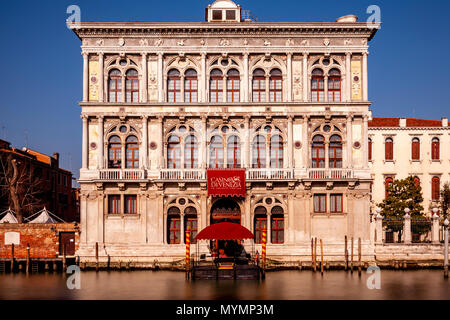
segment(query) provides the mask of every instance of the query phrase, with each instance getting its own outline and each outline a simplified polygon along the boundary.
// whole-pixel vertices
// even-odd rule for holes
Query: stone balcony
[[[307,172],[307,179],[312,180],[348,180],[353,179],[355,178],[353,169],[337,169],[321,168],[317,168],[319,169],[313,168],[315,169],[308,169]]]
[[[104,181],[136,181],[145,180],[146,178],[146,170],[140,169],[102,169],[104,170],[99,170],[99,178],[97,179]]]

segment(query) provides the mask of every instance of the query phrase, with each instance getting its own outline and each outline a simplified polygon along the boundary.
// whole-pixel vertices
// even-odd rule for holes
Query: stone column
[[[158,53],[158,69],[157,74],[158,72],[158,101],[161,102],[159,103],[164,102],[164,92],[163,73],[163,53],[159,52],[161,53]]]
[[[142,54],[141,52],[142,60],[142,76],[141,95],[141,102],[146,103],[147,103],[148,99],[148,84],[147,86],[148,72],[147,53],[143,52]]]
[[[347,132],[347,138],[346,136],[347,144],[346,142],[347,150],[347,168],[353,168],[352,146],[353,135],[352,134],[352,124],[353,114],[352,116],[351,114],[347,116],[346,128]]]
[[[142,115],[143,127],[143,135],[142,140],[143,138],[142,145],[143,149],[142,147],[143,154],[142,159],[143,163],[141,166],[142,168],[147,169],[148,167],[148,117],[149,116],[145,115],[143,117]]]
[[[286,226],[285,224],[285,232],[287,235],[287,243],[292,244],[295,242],[294,236],[295,232],[294,227],[294,196],[293,192],[289,192],[288,195],[288,222]]]
[[[206,169],[207,167],[207,156],[208,152],[207,147],[207,118],[208,117],[204,116],[202,118],[202,130],[201,134],[202,140],[201,138],[201,143],[202,161],[201,168]]]
[[[245,152],[244,161],[244,168],[249,168],[251,167],[250,158],[250,152],[251,154],[250,145],[250,116],[245,116],[244,129],[245,130],[244,137],[245,137],[244,144],[244,154]]]
[[[164,142],[163,127],[163,117],[161,116],[159,117],[158,118],[158,139],[157,152],[159,156],[158,157],[158,168],[163,168],[165,167],[164,160],[164,146],[163,148],[165,141]]]
[[[292,53],[290,52],[288,53],[287,54],[287,102],[292,102]]]
[[[432,217],[431,235],[431,239],[432,243],[437,244],[439,243],[439,228],[440,230],[439,221],[439,216],[436,214],[435,213]]]
[[[243,57],[244,67],[244,74],[243,89],[243,93],[244,97],[243,102],[248,102],[249,100],[249,57],[248,53],[244,53]]]
[[[83,102],[88,102],[89,98],[89,54],[85,52],[82,53],[83,57]]]
[[[87,221],[87,194],[82,193],[81,195],[80,193],[80,220],[81,228],[82,232],[80,234],[81,242],[85,244],[87,243],[88,224]]]
[[[99,116],[97,117],[98,123],[98,135],[99,139],[98,146],[98,167],[99,169],[103,169],[105,164],[104,155],[104,118],[103,116]]]
[[[104,207],[105,197],[107,197],[103,194],[99,194],[98,199],[97,197],[98,205],[98,222],[97,220],[98,226],[98,242],[100,243],[104,243]]]
[[[376,244],[382,244],[383,242],[383,227],[382,229],[383,216],[382,216],[378,213],[376,217]]]
[[[105,91],[104,88],[105,81],[104,76],[104,54],[103,52],[99,52],[99,80],[98,78],[99,84],[99,102],[104,102]]]
[[[370,225],[369,234],[370,242],[371,244],[375,243],[375,239],[376,225],[376,215],[371,213],[370,214]]]
[[[201,53],[201,71],[200,80],[201,82],[199,87],[201,91],[201,98],[200,102],[207,102],[207,98],[206,81],[206,53],[202,52],[204,53]]]
[[[288,116],[288,142],[288,166],[286,166],[290,169],[293,168],[294,161],[293,156],[294,158],[293,151],[293,116]]]
[[[350,101],[349,102],[352,100],[351,77],[352,79],[351,70],[351,54],[352,53],[348,52],[346,54],[346,82],[345,89],[346,101]]]
[[[363,138],[362,136],[363,141],[361,143],[363,150],[364,159],[363,164],[364,169],[368,169],[369,167],[368,150],[369,152],[368,133],[368,116],[366,115],[364,115],[363,120]]]
[[[304,52],[303,55],[303,101],[306,102],[308,101],[308,52]]]
[[[411,233],[411,217],[407,212],[404,216],[404,222],[403,235],[404,243],[407,244],[411,244],[412,240]]]
[[[309,164],[309,148],[308,129],[308,117],[306,114],[303,119],[302,134],[302,145],[303,165],[301,165],[305,168],[308,168]]]
[[[82,169],[88,170],[88,122],[88,117],[87,115],[83,115],[81,116],[83,125],[82,138]]]
[[[364,101],[368,101],[368,64],[367,62],[368,52],[363,52],[363,99]]]

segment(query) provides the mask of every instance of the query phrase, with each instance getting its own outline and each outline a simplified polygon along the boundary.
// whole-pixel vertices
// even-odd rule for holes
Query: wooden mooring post
[[[27,251],[26,266],[26,274],[30,273],[29,272],[30,262],[30,246],[28,242],[27,244],[27,248],[26,246]]]
[[[311,267],[313,270],[314,266],[314,238],[311,238]]]
[[[96,271],[100,270],[99,269],[99,264],[98,249],[98,242],[96,242],[95,249],[96,265]]]
[[[11,259],[10,263],[11,269],[10,267],[11,272],[13,272],[14,264],[14,244],[12,244],[11,249]]]
[[[351,273],[353,273],[353,268],[354,252],[354,239],[352,236],[351,241],[351,253],[350,268]]]
[[[322,239],[320,239],[320,243],[321,255],[321,275],[323,275],[324,271],[324,264],[323,249],[323,243]]]
[[[361,276],[362,268],[362,255],[361,248],[362,250],[361,242],[361,238],[358,238],[358,275]]]
[[[345,261],[345,265],[344,267],[346,272],[348,268],[348,239],[346,235],[345,237],[345,248],[344,252],[345,258],[344,256]]]

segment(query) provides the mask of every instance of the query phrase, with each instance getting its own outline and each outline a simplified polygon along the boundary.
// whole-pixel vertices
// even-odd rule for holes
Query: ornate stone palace
[[[260,253],[261,232],[266,228],[268,235],[267,255],[276,260],[309,259],[312,237],[324,239],[328,256],[341,256],[345,236],[362,239],[363,260],[373,260],[374,246],[370,234],[371,190],[373,178],[369,161],[369,122],[371,115],[368,91],[368,44],[377,32],[377,27],[357,20],[355,16],[342,17],[335,22],[294,23],[276,22],[256,22],[242,18],[241,7],[228,0],[218,0],[206,8],[206,22],[192,23],[181,22],[161,23],[131,22],[83,22],[72,28],[82,42],[82,54],[84,59],[82,115],[83,129],[81,184],[81,245],[77,253],[85,262],[94,257],[97,242],[100,257],[110,256],[112,260],[171,261],[184,258],[184,230],[190,228],[195,234],[212,223],[225,219],[240,223],[254,233],[256,246]],[[225,176],[236,174],[245,191],[225,197],[208,183],[209,172]],[[204,253],[208,250],[205,242],[199,247]],[[231,185],[215,180],[216,186]]]

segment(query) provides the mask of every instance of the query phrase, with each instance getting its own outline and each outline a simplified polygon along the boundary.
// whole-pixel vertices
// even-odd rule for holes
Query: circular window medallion
[[[361,147],[361,143],[357,141],[353,143],[355,144],[353,145],[355,149],[359,149]]]
[[[331,127],[329,125],[325,125],[323,128],[323,131],[326,132],[330,132],[331,131]]]
[[[359,77],[357,76],[355,76],[354,79],[355,82],[359,82]]]
[[[94,150],[97,148],[97,144],[94,142],[93,141],[90,145],[90,147],[93,151]]]
[[[151,150],[155,150],[157,147],[157,146],[156,142],[151,142],[150,144],[150,148]]]
[[[272,199],[271,198],[267,198],[265,202],[266,202],[267,206],[268,205],[272,204]]]
[[[296,141],[294,144],[296,149],[299,149],[303,146],[302,145],[300,141]]]
[[[97,79],[94,75],[92,78],[91,76],[91,82],[93,83],[97,83]]]
[[[186,202],[184,198],[180,198],[182,199],[178,199],[180,200],[178,201],[180,205],[184,205]]]

